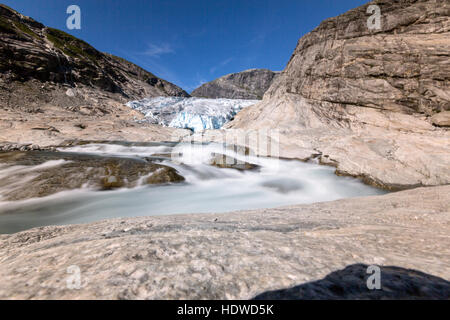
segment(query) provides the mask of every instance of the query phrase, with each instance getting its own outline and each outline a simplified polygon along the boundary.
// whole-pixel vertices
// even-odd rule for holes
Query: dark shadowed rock
[[[438,113],[431,117],[431,120],[433,124],[439,127],[450,127],[450,111],[445,111]]]
[[[124,158],[112,158],[83,154],[70,154],[54,152],[0,152],[0,164],[3,170],[9,171],[8,176],[0,181],[0,187],[4,190],[3,195],[5,199],[13,201],[46,196],[62,191],[88,187],[98,190],[111,190],[119,188],[130,188],[147,184],[159,184],[184,181],[183,177],[178,174],[175,169],[145,160]]]
[[[163,167],[159,168],[150,175],[146,180],[147,184],[162,184],[174,182],[181,182],[185,180],[185,179],[176,172],[177,171],[172,168],[168,167]]]
[[[433,299],[449,300],[450,296],[450,282],[441,278],[430,275],[419,271],[406,269],[392,266],[384,266],[380,267],[380,289],[368,289],[367,282],[372,274],[367,272],[369,266],[362,264],[355,264],[346,267],[345,269],[333,272],[326,276],[324,279],[304,284],[290,288],[266,292],[259,295],[254,298],[256,300],[325,300],[336,299],[340,300],[353,299]]]

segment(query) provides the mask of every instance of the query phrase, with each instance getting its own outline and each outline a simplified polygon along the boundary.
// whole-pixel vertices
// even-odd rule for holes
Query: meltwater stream
[[[70,224],[92,222],[110,218],[117,218],[192,213],[217,213],[251,209],[268,208],[289,205],[328,201],[345,198],[380,194],[385,192],[367,185],[356,179],[336,176],[333,168],[305,162],[246,156],[217,144],[202,145],[182,144],[177,145],[165,144],[91,144],[58,150],[62,152],[99,155],[111,157],[142,158],[154,157],[158,163],[175,168],[186,180],[182,183],[162,185],[140,186],[133,189],[122,189],[114,191],[94,191],[88,188],[62,192],[48,197],[14,202],[0,202],[0,233],[12,233],[40,226]],[[225,154],[229,157],[257,165],[257,169],[249,170],[239,170],[231,168],[221,168],[211,165],[211,159],[218,154]],[[0,167],[0,175],[7,168]]]

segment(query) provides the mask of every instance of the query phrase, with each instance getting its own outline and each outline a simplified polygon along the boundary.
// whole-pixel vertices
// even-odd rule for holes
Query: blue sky
[[[189,92],[205,82],[211,81],[223,75],[252,68],[265,68],[273,70],[282,70],[287,63],[300,37],[315,28],[324,19],[338,15],[368,2],[368,0],[200,0],[68,0],[0,0],[3,3],[49,26],[63,30],[88,42],[99,50],[120,56],[137,64],[158,76],[180,86]],[[77,4],[81,9],[81,30],[66,30],[66,8],[72,4]]]

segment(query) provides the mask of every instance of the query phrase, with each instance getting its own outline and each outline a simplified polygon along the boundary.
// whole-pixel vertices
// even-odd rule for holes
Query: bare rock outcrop
[[[345,298],[345,293],[352,293],[351,298],[448,298],[450,273],[450,244],[448,234],[450,219],[450,185],[411,190],[379,196],[281,208],[221,214],[167,216],[111,220],[84,225],[39,228],[11,235],[0,235],[0,299],[250,299],[268,291],[285,289],[322,279],[331,273],[353,264],[381,265],[381,290],[371,294],[366,285],[367,268],[355,268],[350,276],[345,272],[337,272],[343,280],[349,279],[359,292],[348,285],[339,296]],[[336,275],[332,275],[322,282],[316,283],[306,298],[323,299]],[[403,271],[399,268],[416,270],[423,272]],[[78,283],[74,272],[79,272]],[[338,287],[332,292],[335,298]],[[396,266],[396,270],[384,266]],[[344,280],[339,286],[347,284]]]
[[[204,84],[192,92],[191,95],[195,97],[214,98],[245,99],[254,100],[258,100],[262,99],[263,95],[279,75],[279,72],[275,72],[265,69],[252,69],[241,72],[230,74]]]
[[[325,20],[321,25],[301,39],[280,79],[268,91],[267,98],[282,92],[296,94],[310,101],[329,102],[336,105],[353,106],[408,113],[417,113],[429,115],[450,109],[450,42],[449,38],[450,26],[450,5],[448,1],[424,0],[411,0],[391,1],[379,0],[355,9],[337,17]],[[371,14],[366,12],[369,5],[377,5],[381,10],[380,30],[370,30],[366,25]]]
[[[173,168],[156,163],[149,159],[119,158],[91,155],[69,154],[47,151],[26,151],[0,152],[0,167],[8,173],[3,175],[0,183],[1,197],[1,201],[15,201],[33,198],[45,197],[63,191],[80,189],[84,187],[93,190],[109,190],[125,188],[134,188],[141,185],[174,183],[184,181],[183,177]]]
[[[4,5],[0,5],[0,112],[9,111],[31,113],[47,113],[46,106],[53,106],[76,113],[83,113],[83,109],[91,109],[95,114],[113,113],[114,103],[124,103],[130,100],[153,96],[189,96],[186,92],[178,87],[123,59],[112,55],[100,52],[85,42],[59,30],[47,27],[36,21],[19,13]]]
[[[266,93],[262,102],[240,112],[226,127],[245,130],[278,129],[280,134],[281,154],[296,158],[306,158],[319,153],[321,162],[336,166],[338,173],[362,177],[375,184],[394,189],[424,185],[450,184],[450,133],[447,126],[450,107],[450,6],[449,1],[419,0],[386,1],[377,0],[336,17],[325,20],[313,31],[301,38],[286,68]],[[381,14],[381,30],[369,30],[367,23],[371,13],[367,13],[370,5],[379,6]]]
[[[0,148],[6,150],[15,150],[14,146],[18,145],[25,150],[27,145],[46,147],[59,144],[66,140],[117,140],[140,141],[168,140],[178,130],[144,124],[138,125],[134,120],[143,118],[142,114],[132,110],[124,105],[127,101],[154,96],[189,96],[182,89],[119,57],[100,52],[85,42],[59,30],[50,28],[0,3]]]

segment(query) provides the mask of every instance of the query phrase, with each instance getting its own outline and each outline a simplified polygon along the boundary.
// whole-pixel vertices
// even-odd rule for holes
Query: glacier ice
[[[172,127],[190,129],[197,133],[208,129],[220,129],[223,125],[229,121],[241,110],[260,101],[256,100],[226,99],[187,98],[181,97],[157,97],[155,98],[148,98],[141,100],[128,102],[127,106],[142,113],[145,117],[144,121],[149,123]]]

